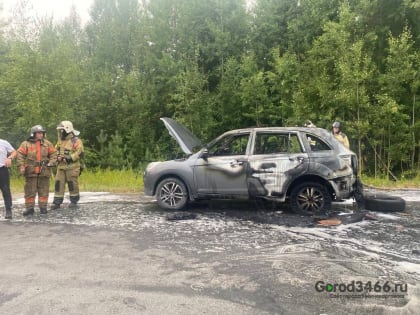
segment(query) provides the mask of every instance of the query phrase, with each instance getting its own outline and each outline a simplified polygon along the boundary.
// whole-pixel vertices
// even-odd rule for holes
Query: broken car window
[[[209,154],[213,156],[218,156],[241,155],[245,155],[248,143],[249,137],[249,133],[244,134],[229,135],[221,139],[209,148]]]
[[[255,147],[254,154],[265,154],[298,153],[302,152],[300,144],[296,134],[280,133],[258,133],[256,137]]]
[[[326,143],[316,136],[315,136],[311,134],[306,134],[306,138],[310,146],[312,152],[313,151],[320,151],[331,150],[331,149]]]

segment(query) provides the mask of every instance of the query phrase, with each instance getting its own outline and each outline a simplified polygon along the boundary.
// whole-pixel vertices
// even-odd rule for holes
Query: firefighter
[[[350,148],[348,137],[341,131],[341,123],[337,121],[335,121],[332,126],[332,132],[335,138],[340,142],[348,149]]]
[[[79,191],[79,183],[78,179],[81,171],[81,159],[83,158],[84,150],[82,140],[78,138],[80,132],[74,129],[71,121],[63,121],[57,126],[58,134],[58,139],[56,147],[58,153],[57,160],[57,171],[55,179],[55,191],[53,203],[50,209],[53,210],[58,209],[63,202],[64,198],[65,188],[67,182],[70,198],[69,208],[76,208],[80,198]]]
[[[31,127],[30,136],[26,141],[22,142],[17,151],[17,166],[20,172],[25,178],[24,194],[25,200],[25,209],[23,213],[24,216],[30,215],[34,213],[36,195],[38,194],[38,203],[41,214],[46,214],[47,210],[51,170],[50,166],[53,166],[56,162],[57,152],[52,143],[45,138],[45,129],[40,125]]]

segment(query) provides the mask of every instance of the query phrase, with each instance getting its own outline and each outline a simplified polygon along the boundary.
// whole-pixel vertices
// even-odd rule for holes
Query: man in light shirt
[[[8,168],[12,165],[12,160],[16,158],[17,152],[7,140],[0,139],[0,189],[2,192],[3,197],[6,211],[5,215],[5,219],[12,219],[12,198],[10,190],[10,177]]]

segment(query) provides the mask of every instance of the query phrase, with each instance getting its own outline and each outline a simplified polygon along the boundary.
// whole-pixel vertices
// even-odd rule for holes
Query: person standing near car
[[[12,160],[16,158],[16,151],[10,143],[6,140],[0,139],[0,189],[2,193],[5,206],[5,219],[12,219],[12,196],[10,190],[10,176],[8,168],[10,168],[12,164]]]
[[[76,208],[80,198],[79,189],[79,180],[78,180],[81,170],[81,160],[83,157],[84,152],[83,141],[77,136],[81,133],[74,129],[71,121],[61,121],[57,127],[58,133],[58,140],[56,146],[58,152],[57,163],[57,171],[55,179],[55,191],[53,203],[50,209],[53,210],[60,208],[61,204],[63,203],[66,183],[68,185],[70,200],[69,208]]]
[[[341,123],[337,121],[335,121],[332,126],[332,132],[335,138],[340,142],[348,149],[350,149],[349,141],[347,136],[341,130]]]
[[[50,167],[56,163],[57,156],[57,152],[53,144],[45,138],[45,130],[43,126],[39,125],[35,125],[31,129],[29,138],[21,144],[17,151],[17,165],[20,172],[25,178],[24,192],[25,204],[25,209],[22,214],[25,216],[34,214],[35,202],[36,196],[38,193],[38,203],[41,214],[46,214],[47,210],[51,172]]]

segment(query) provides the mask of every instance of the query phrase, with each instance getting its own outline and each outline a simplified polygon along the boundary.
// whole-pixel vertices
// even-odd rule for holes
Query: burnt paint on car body
[[[356,159],[354,153],[343,146],[326,129],[309,127],[266,127],[262,128],[248,128],[229,131],[216,138],[196,153],[191,154],[184,159],[149,163],[144,175],[144,190],[147,195],[155,195],[158,184],[165,178],[175,177],[181,180],[187,186],[189,200],[204,198],[254,198],[259,197],[284,202],[295,187],[303,182],[314,182],[323,185],[331,195],[332,199],[338,200],[351,197],[356,176],[351,164]],[[179,125],[174,121],[162,119],[166,125],[171,124],[170,132],[178,142],[182,141],[182,135],[176,134],[178,127],[185,136],[186,128]],[[184,152],[191,153],[192,149],[188,148]],[[275,147],[284,145],[282,149]],[[184,149],[188,145],[183,144]]]

